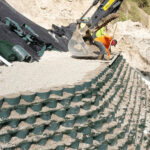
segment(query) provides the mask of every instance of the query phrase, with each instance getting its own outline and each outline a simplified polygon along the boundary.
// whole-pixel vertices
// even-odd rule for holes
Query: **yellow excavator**
[[[117,18],[118,18],[118,14],[116,13],[123,1],[124,0],[103,0],[101,4],[100,1],[101,0],[94,0],[94,1],[90,7],[83,15],[78,21],[77,19],[76,28],[68,44],[68,49],[72,55],[73,57],[80,58],[98,58],[99,54],[100,51],[99,51],[98,47],[93,44],[93,40],[91,34],[91,33],[95,33],[101,28],[105,26],[111,21]],[[92,8],[92,7],[98,5],[96,4],[100,3],[100,5],[92,16],[92,17],[85,20],[85,17]],[[82,30],[80,24],[82,23],[86,24],[84,28]]]

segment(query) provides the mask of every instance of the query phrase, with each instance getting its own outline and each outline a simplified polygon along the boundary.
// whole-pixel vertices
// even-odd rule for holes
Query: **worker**
[[[106,34],[104,34],[104,28],[102,28],[97,32],[96,33],[94,37],[93,35],[94,43],[97,47],[98,45],[98,47],[100,50],[100,59],[103,59],[104,57],[105,52],[107,52],[108,60],[110,60],[111,48],[111,46],[116,46],[117,42],[117,40],[113,39],[112,38],[112,37]]]

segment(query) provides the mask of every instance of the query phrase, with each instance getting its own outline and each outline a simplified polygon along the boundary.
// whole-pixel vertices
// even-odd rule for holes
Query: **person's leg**
[[[100,55],[104,55],[106,51],[106,49],[104,45],[100,42],[94,41],[94,44],[98,47],[100,51]]]

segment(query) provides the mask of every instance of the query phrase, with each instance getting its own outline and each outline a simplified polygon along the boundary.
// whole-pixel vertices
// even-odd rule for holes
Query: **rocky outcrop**
[[[150,104],[150,91],[143,81],[141,79],[140,75],[123,60],[121,55],[111,67],[107,67],[102,71],[99,72],[94,78],[86,80],[82,83],[77,85],[43,91],[35,93],[24,93],[21,95],[17,95],[1,98],[0,99],[0,145],[1,149],[6,150],[18,149],[26,150],[41,149],[39,150],[54,149],[60,150],[69,149],[98,149],[102,150],[111,149],[138,149],[145,150],[150,148]]]

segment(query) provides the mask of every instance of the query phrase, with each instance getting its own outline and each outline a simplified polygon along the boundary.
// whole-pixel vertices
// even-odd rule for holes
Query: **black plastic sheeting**
[[[56,34],[53,31],[49,31],[38,25],[33,22],[22,15],[13,8],[4,0],[0,0],[0,20],[2,20],[2,21],[7,17],[11,18],[13,20],[19,24],[21,27],[24,23],[25,24],[31,27],[39,36],[39,38],[38,39],[47,43],[51,44],[54,49],[61,51],[68,51],[68,43],[67,45],[68,40],[65,35],[64,38],[62,35],[60,36]],[[0,24],[0,40],[6,40],[12,43],[13,44],[19,44],[33,56],[35,60],[38,60],[39,58],[34,48],[30,47],[27,43],[16,34],[10,31],[8,27],[6,26],[1,21]],[[69,37],[71,36],[71,32],[67,32],[69,33]],[[67,26],[66,29],[67,31]]]

